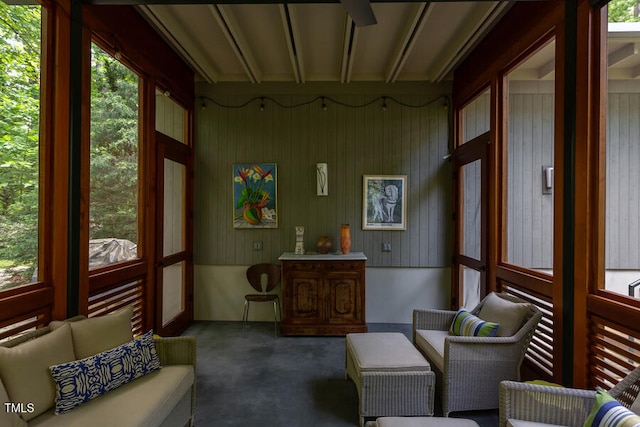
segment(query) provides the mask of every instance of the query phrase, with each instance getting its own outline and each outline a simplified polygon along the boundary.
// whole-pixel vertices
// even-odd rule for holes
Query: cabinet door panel
[[[292,307],[291,320],[296,323],[319,322],[321,318],[322,306],[321,281],[316,277],[301,277],[295,274],[291,281],[292,290]]]
[[[359,277],[357,275],[334,273],[332,274],[327,274],[325,281],[327,288],[327,319],[330,324],[347,324],[359,322],[361,318],[361,305]]]

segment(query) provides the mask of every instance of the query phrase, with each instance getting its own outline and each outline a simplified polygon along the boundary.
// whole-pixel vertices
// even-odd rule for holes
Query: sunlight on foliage
[[[2,118],[0,125],[0,267],[0,288],[24,283],[29,281],[37,263],[38,241],[39,133],[40,85],[41,8],[37,6],[13,6],[0,1],[0,114]]]
[[[138,76],[121,63],[94,44],[92,50],[91,115],[90,208],[90,239],[113,238],[125,239],[137,244],[138,206],[138,101]]]
[[[640,9],[639,11],[640,3],[636,0],[611,0],[608,5],[608,22],[640,22]]]

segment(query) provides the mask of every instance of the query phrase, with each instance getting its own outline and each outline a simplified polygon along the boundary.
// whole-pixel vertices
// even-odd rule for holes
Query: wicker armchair
[[[441,390],[442,410],[444,416],[448,416],[450,412],[472,410],[493,409],[499,407],[499,383],[504,380],[520,380],[520,367],[529,343],[542,314],[534,305],[528,303],[527,311],[521,326],[513,336],[492,337],[456,336],[447,333],[457,311],[416,309],[413,313],[413,342],[431,363],[431,368],[435,371],[437,387]],[[517,303],[527,303],[520,299],[506,294],[496,294],[502,299]],[[425,333],[436,335],[434,340],[440,343],[430,343],[425,341]],[[477,315],[487,299],[485,297],[471,313]],[[437,354],[434,358],[434,347]]]
[[[585,421],[592,409],[595,402],[596,392],[592,390],[585,390],[515,382],[511,381],[504,381],[500,385],[499,427],[506,427],[508,420],[519,420],[566,426],[583,426]],[[626,407],[631,409],[640,389],[640,368],[639,366],[608,392],[614,398]]]

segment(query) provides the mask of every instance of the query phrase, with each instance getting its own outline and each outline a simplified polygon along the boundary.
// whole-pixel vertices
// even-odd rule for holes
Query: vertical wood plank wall
[[[241,108],[225,108],[205,99],[206,109],[198,109],[196,116],[195,263],[202,265],[248,265],[259,262],[274,262],[282,252],[294,250],[295,241],[294,225],[305,225],[305,248],[313,251],[320,235],[328,235],[338,249],[340,224],[349,222],[352,232],[352,251],[363,251],[368,257],[367,267],[447,267],[450,261],[451,199],[451,166],[443,157],[448,153],[448,111],[438,96],[449,92],[438,86],[421,96],[423,85],[401,94],[389,95],[403,103],[419,106],[433,99],[435,103],[421,108],[409,108],[387,99],[387,110],[383,112],[381,100],[363,108],[352,108],[326,100],[327,110],[321,109],[321,101],[294,108],[283,108],[266,99],[264,112],[259,110],[259,99]],[[273,161],[278,167],[277,200],[279,223],[277,229],[232,229],[232,164]],[[362,231],[362,178],[364,174],[407,174],[407,231]],[[199,96],[205,95],[224,105],[240,105],[257,96],[271,96],[283,105],[294,105],[325,95],[347,105],[362,105],[381,95],[366,92],[345,95],[320,93],[278,95],[258,94],[219,94],[217,86],[201,86]],[[317,197],[315,164],[326,161],[329,173],[329,197]],[[382,253],[382,242],[391,242],[392,252]],[[263,251],[253,251],[253,241],[262,241]]]
[[[543,166],[553,166],[554,128],[554,93],[511,93],[509,100],[509,129],[507,147],[507,261],[512,264],[534,269],[553,269],[553,194],[543,194]]]
[[[640,190],[638,186],[640,179],[640,124],[637,119],[640,115],[640,95],[637,83],[626,84],[619,81],[611,81],[609,89],[607,127],[607,135],[606,216],[605,230],[606,245],[605,265],[607,269],[636,269],[640,268],[640,203]]]

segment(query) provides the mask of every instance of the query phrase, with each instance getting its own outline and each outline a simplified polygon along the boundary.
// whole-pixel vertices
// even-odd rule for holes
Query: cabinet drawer
[[[320,264],[312,262],[286,262],[288,263],[283,263],[283,267],[288,270],[293,271],[319,271],[321,268]]]
[[[324,267],[326,271],[358,271],[362,268],[363,264],[362,262],[350,261],[341,261],[337,262],[328,262],[324,263]]]

